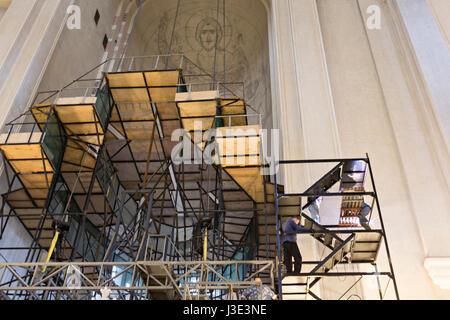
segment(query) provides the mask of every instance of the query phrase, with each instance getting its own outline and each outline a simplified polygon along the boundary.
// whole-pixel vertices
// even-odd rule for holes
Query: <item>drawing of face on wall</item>
[[[152,0],[145,9],[151,19],[143,20],[139,23],[140,38],[136,37],[136,41],[145,43],[145,55],[176,53],[183,53],[186,59],[183,65],[183,73],[189,76],[185,81],[203,83],[214,82],[218,83],[227,82],[227,88],[237,96],[244,97],[249,104],[267,117],[271,117],[271,103],[269,69],[269,52],[267,46],[267,29],[265,23],[260,23],[259,17],[264,18],[264,11],[251,12],[257,6],[251,4],[257,0],[227,0],[236,5],[227,5],[225,17],[222,4],[217,12],[217,1],[203,0],[191,0],[183,4],[177,16],[176,1],[162,0]],[[202,74],[203,76],[195,80],[194,74]],[[211,79],[205,75],[211,75]]]
[[[207,51],[210,51],[217,47],[215,46],[220,43],[223,37],[223,30],[221,26],[215,19],[209,17],[205,17],[207,18],[202,19],[198,25],[196,29],[195,38],[202,48]]]

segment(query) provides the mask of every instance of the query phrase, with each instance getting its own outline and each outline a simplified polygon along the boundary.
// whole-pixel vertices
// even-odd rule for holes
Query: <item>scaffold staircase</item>
[[[302,207],[298,195],[291,196],[285,195],[278,199],[278,211],[281,224],[292,215],[297,215],[300,211],[304,227],[310,230],[309,234],[322,245],[330,250],[329,254],[309,271],[301,275],[285,275],[281,282],[283,295],[283,299],[289,300],[306,299],[309,293],[314,299],[321,299],[310,290],[318,283],[323,276],[332,271],[335,266],[341,263],[350,264],[358,264],[362,263],[375,264],[383,237],[382,230],[335,228],[340,226],[324,226],[318,223],[306,214],[305,210],[316,200],[318,196],[309,196],[306,204]],[[358,161],[342,161],[310,187],[303,194],[324,194],[339,181],[341,181],[341,190],[352,195],[350,200],[344,194],[341,207],[340,227],[346,227],[350,225],[342,222],[342,214],[348,206],[348,201],[355,201],[353,193],[357,192],[358,201],[362,202],[364,178],[366,167],[361,170],[361,165],[354,163]],[[355,172],[359,177],[358,181],[347,178],[354,176]],[[352,216],[357,217],[354,206],[352,206]],[[355,222],[350,226],[359,226],[359,223]]]

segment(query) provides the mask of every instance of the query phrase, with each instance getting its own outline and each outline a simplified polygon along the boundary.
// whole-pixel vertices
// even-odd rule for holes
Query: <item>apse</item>
[[[217,1],[205,0],[152,0],[145,3],[137,14],[135,23],[128,45],[127,56],[143,56],[167,54],[184,54],[187,61],[183,66],[184,74],[204,72],[212,77],[204,78],[195,77],[195,81],[224,83],[249,104],[246,112],[261,114],[261,121],[264,128],[272,128],[272,113],[269,62],[269,54],[267,12],[260,0],[221,0]],[[249,122],[258,123],[260,117],[254,116]]]

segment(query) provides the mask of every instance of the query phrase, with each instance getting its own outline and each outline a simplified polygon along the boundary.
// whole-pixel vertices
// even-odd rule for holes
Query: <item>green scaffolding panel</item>
[[[47,157],[55,170],[59,170],[62,160],[65,146],[66,142],[66,138],[63,132],[59,122],[53,110],[50,115],[46,125],[44,128],[44,137],[41,145]]]
[[[101,125],[104,131],[108,130],[107,129],[108,124],[112,107],[111,97],[109,88],[106,84],[105,86],[99,90],[97,96],[97,100],[95,106]]]

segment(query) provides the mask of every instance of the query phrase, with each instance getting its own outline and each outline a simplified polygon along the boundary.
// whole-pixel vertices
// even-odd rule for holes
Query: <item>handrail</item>
[[[68,84],[59,89],[60,90],[37,92],[36,97],[43,93],[54,93],[47,98],[43,101],[50,99],[59,92],[64,91],[74,84],[81,81],[100,81],[100,79],[82,79],[87,76],[96,70],[109,63],[117,61],[131,60],[134,64],[137,60],[156,59],[156,63],[150,70],[163,70],[168,68],[164,66],[164,69],[158,69],[161,58],[179,57],[179,61],[177,64],[177,69],[181,69],[185,64],[190,64],[198,70],[202,72],[202,74],[197,76],[207,76],[212,79],[214,79],[214,77],[199,66],[190,59],[186,57],[184,53],[173,53],[169,54],[148,55],[140,56],[118,57],[112,58],[108,58]],[[223,84],[224,89],[237,96],[233,91],[226,87],[225,84],[238,84],[235,82],[218,82],[214,81],[214,83],[218,83]],[[252,111],[257,112],[251,105],[246,103],[246,104]],[[245,101],[245,85],[242,81],[244,87],[243,98]],[[131,70],[121,71],[123,73]],[[94,88],[98,89],[100,85]],[[196,75],[188,75],[191,77]],[[32,100],[36,102],[36,98]]]

